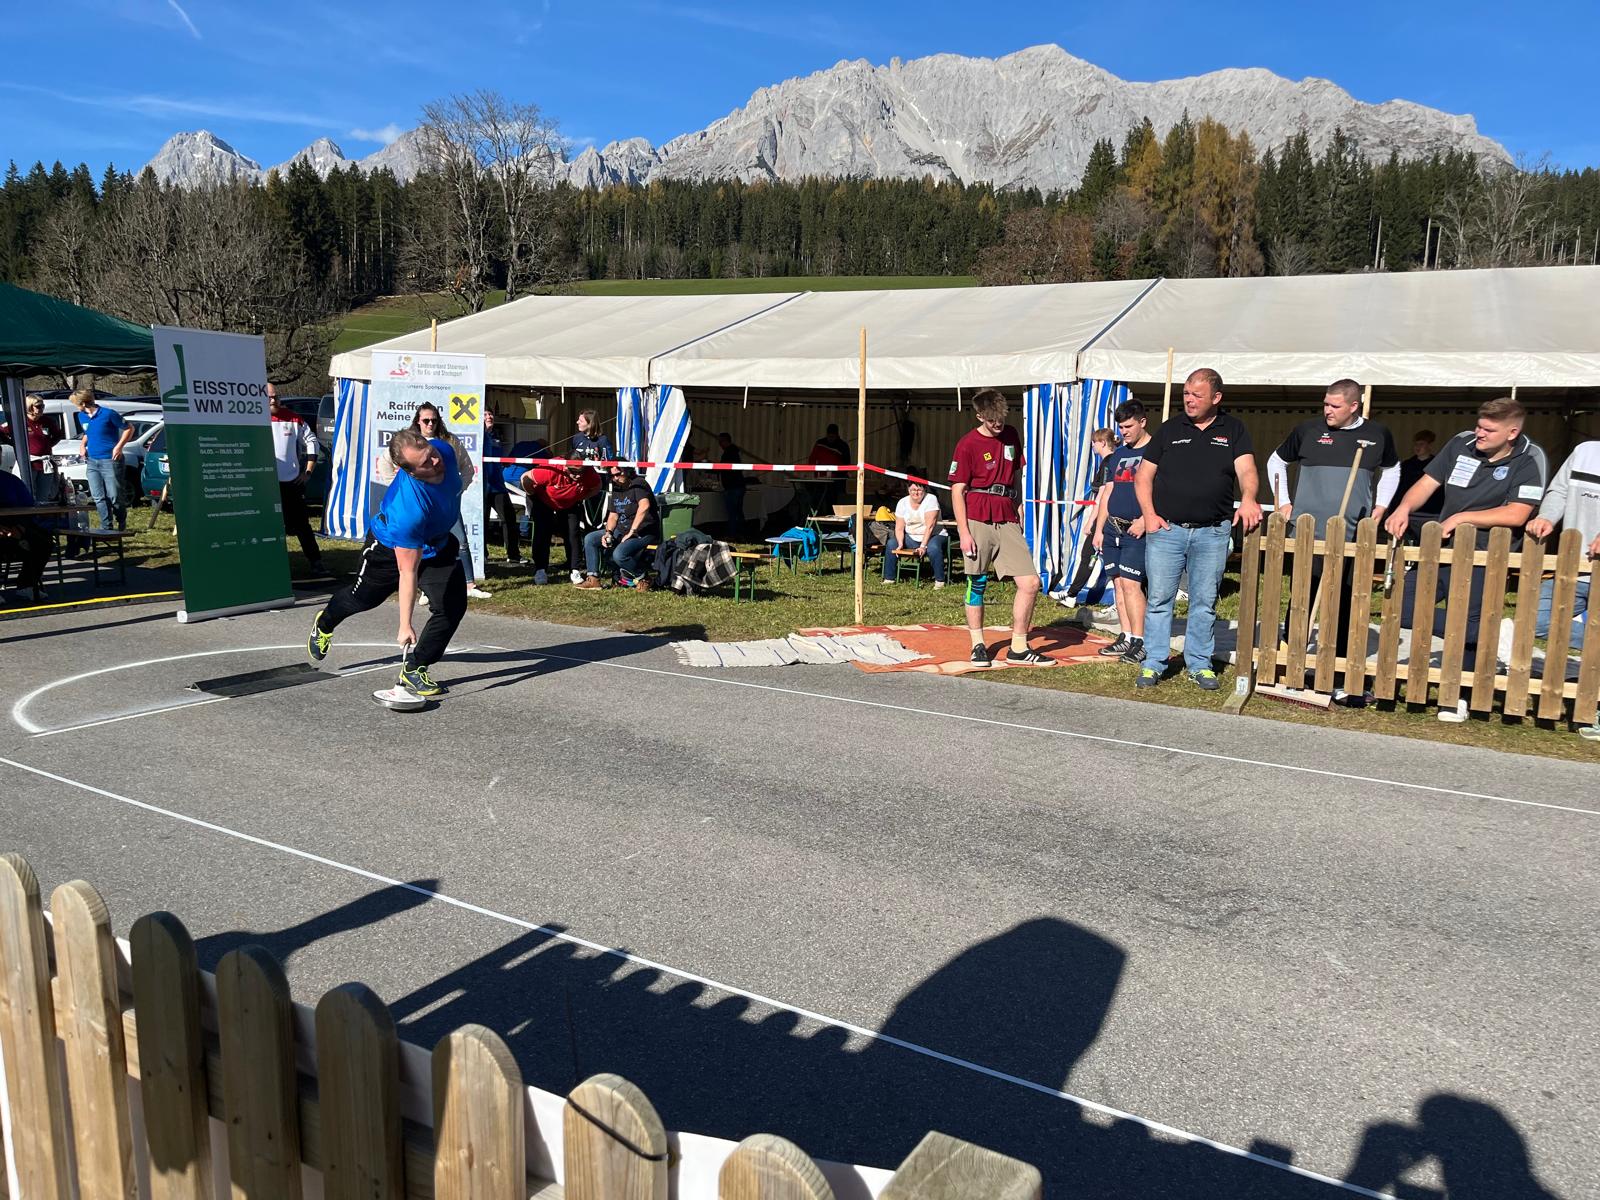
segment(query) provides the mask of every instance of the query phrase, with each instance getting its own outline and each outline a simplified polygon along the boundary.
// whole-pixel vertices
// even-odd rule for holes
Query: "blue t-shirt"
[[[428,483],[402,469],[388,487],[379,510],[373,520],[372,532],[376,541],[391,548],[421,549],[423,559],[432,558],[443,548],[461,515],[460,502],[461,478],[454,450],[442,439],[430,439],[430,444],[440,453],[445,465],[445,474],[439,483]]]
[[[1129,446],[1119,446],[1112,451],[1105,462],[1106,478],[1112,485],[1112,490],[1108,499],[1107,510],[1108,515],[1123,520],[1131,521],[1140,517],[1142,513],[1135,491],[1134,479],[1144,459],[1144,447],[1136,448]]]
[[[87,458],[95,460],[111,459],[114,447],[126,425],[122,417],[114,410],[102,405],[98,406],[92,418],[86,413],[79,413],[80,426],[87,439]]]
[[[542,457],[547,446],[542,440],[534,439],[517,442],[504,457],[523,458]],[[526,465],[516,464],[507,464],[496,468],[502,472],[502,483],[522,489],[522,477],[530,470]]]

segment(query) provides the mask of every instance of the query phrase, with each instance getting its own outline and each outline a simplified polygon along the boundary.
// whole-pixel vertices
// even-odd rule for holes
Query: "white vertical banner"
[[[374,448],[374,473],[378,456],[386,456],[390,438],[396,430],[411,426],[418,406],[429,402],[440,412],[449,431],[467,448],[475,476],[462,495],[461,514],[475,578],[485,578],[484,523],[481,485],[485,391],[485,358],[481,355],[415,351],[409,352],[373,351],[371,358],[371,379],[368,407],[372,435],[368,443]]]

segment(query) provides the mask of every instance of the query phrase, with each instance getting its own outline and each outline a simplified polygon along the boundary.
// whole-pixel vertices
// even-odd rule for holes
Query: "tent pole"
[[[32,496],[33,492],[31,460],[28,454],[25,402],[25,390],[22,377],[8,376],[3,379],[4,397],[0,407],[6,413],[11,430],[16,459],[17,474]]]
[[[1369,382],[1364,388],[1362,402],[1362,416],[1364,420],[1370,418],[1371,403],[1373,387]]]
[[[1170,404],[1173,376],[1173,368],[1174,350],[1170,346],[1167,352],[1165,386],[1164,390],[1162,419],[1164,423],[1170,417]]]
[[[865,496],[865,477],[867,422],[867,330],[864,325],[860,331],[860,373],[859,377],[855,501],[856,515],[855,528],[856,540],[854,570],[854,618],[857,625],[864,623],[864,574],[866,555],[866,524],[864,516]]]
[[[430,350],[436,352],[438,347],[438,320],[436,317],[431,319],[430,330]]]

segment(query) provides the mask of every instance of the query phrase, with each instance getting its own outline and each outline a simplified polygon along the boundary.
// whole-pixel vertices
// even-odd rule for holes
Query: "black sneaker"
[[[1354,709],[1361,709],[1375,703],[1375,694],[1369,690],[1356,694],[1350,693],[1341,688],[1335,688],[1331,695],[1331,703],[1342,707]]]
[[[1199,670],[1189,672],[1189,678],[1197,686],[1203,690],[1210,691],[1217,691],[1220,687],[1220,681],[1215,671],[1210,669],[1203,668]]]
[[[428,698],[436,697],[448,693],[448,687],[432,679],[427,667],[422,665],[402,667],[399,678],[399,685],[418,697]]]
[[[1105,657],[1120,657],[1129,649],[1130,641],[1125,634],[1120,634],[1110,645],[1099,648],[1098,655]]]
[[[321,609],[314,618],[313,627],[307,641],[307,648],[308,656],[313,664],[320,663],[325,659],[333,639],[332,634],[322,630],[320,626]]]
[[[1019,653],[1014,651],[1008,653],[1006,662],[1011,665],[1034,666],[1054,666],[1056,661],[1030,647]]]
[[[991,659],[985,644],[979,643],[972,647],[969,659],[972,666],[986,668],[991,667]]]
[[[1146,654],[1143,638],[1131,638],[1126,649],[1120,656],[1119,661],[1131,665],[1138,665],[1144,661]]]

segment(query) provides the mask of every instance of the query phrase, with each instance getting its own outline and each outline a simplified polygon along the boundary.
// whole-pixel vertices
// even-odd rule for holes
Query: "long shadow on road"
[[[874,1038],[822,1024],[564,940],[557,929],[529,932],[389,1003],[404,1038],[427,1047],[468,1021],[487,1025],[505,1039],[530,1084],[562,1094],[595,1072],[618,1072],[644,1089],[669,1127],[737,1140],[757,1131],[782,1134],[818,1158],[886,1166],[898,1162],[933,1128],[1036,1164],[1052,1195],[1115,1200],[1314,1200],[1350,1192],[1196,1142],[1156,1134],[1141,1122],[1097,1113],[1060,1094],[1097,1037],[1117,997],[1127,956],[1117,944],[1079,925],[1054,917],[1020,923],[962,951],[902,996]],[[1409,1200],[1557,1200],[1535,1177],[1523,1137],[1502,1113],[1482,1100],[1438,1093],[1422,1101],[1415,1124],[1375,1123],[1367,1129],[1346,1177],[1350,1184]],[[233,932],[203,939],[196,948],[208,969],[228,950],[247,942],[263,944],[282,960],[321,938],[379,922],[427,901],[409,889],[389,887],[287,929],[265,934]],[[1444,1189],[1405,1182],[1421,1163],[1434,1164]],[[1293,1161],[1289,1148],[1257,1143],[1251,1151],[1278,1161]]]

